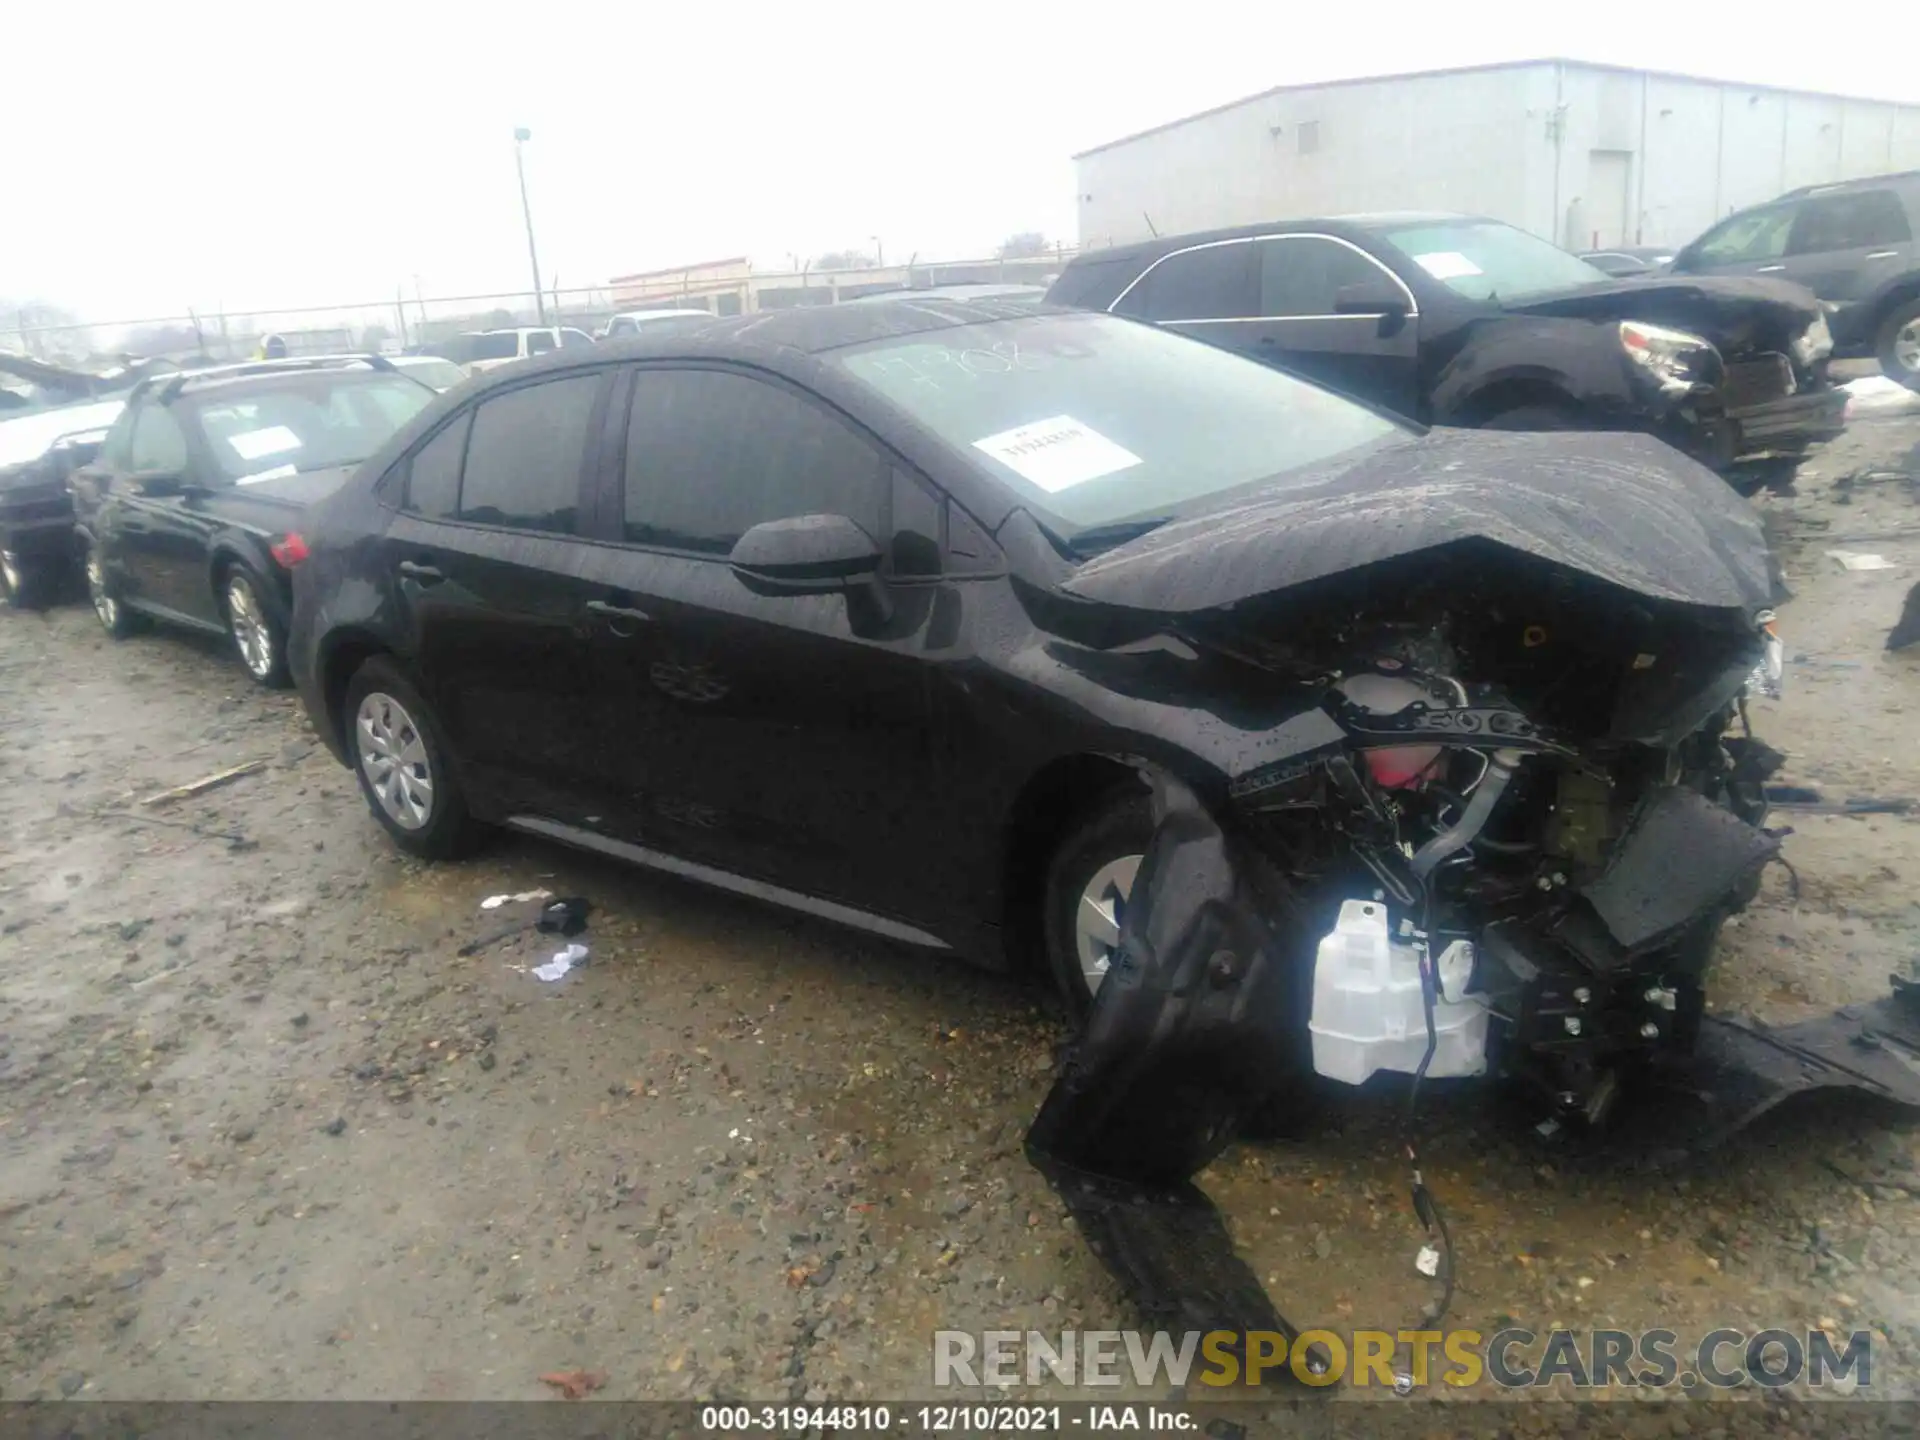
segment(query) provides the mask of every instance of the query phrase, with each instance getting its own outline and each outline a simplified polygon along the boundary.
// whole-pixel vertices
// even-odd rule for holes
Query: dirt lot
[[[23,1398],[536,1398],[542,1371],[603,1369],[608,1397],[901,1398],[931,1396],[929,1331],[1128,1326],[1132,1317],[1018,1146],[1048,1082],[1060,1026],[1037,990],[521,839],[463,865],[421,868],[389,847],[291,699],[256,693],[221,650],[172,633],[112,644],[83,607],[0,619],[0,1396]],[[1920,1183],[1914,1120],[1847,1105],[1808,1105],[1761,1126],[1689,1173],[1653,1178],[1582,1164],[1495,1115],[1472,1090],[1435,1097],[1427,1176],[1451,1213],[1462,1275],[1452,1321],[1470,1326],[1877,1327],[1876,1389],[1920,1392]],[[1920,418],[1865,419],[1803,471],[1796,494],[1761,497],[1793,578],[1788,696],[1754,711],[1760,733],[1793,754],[1785,779],[1844,796],[1920,796],[1920,652],[1885,657],[1879,646],[1920,566],[1920,494],[1898,483],[1834,484],[1871,463],[1920,469]],[[1405,1326],[1426,1298],[1394,1135],[1399,1109],[1362,1101],[1335,1106],[1304,1140],[1237,1147],[1203,1179],[1281,1309],[1298,1324]],[[1717,1003],[1780,1017],[1884,993],[1886,972],[1920,955],[1920,817],[1791,816],[1797,903],[1781,870],[1730,934]],[[514,911],[481,912],[483,896],[537,887],[592,897],[591,966],[551,985],[528,973],[553,948],[527,939],[461,959],[455,949]],[[268,768],[199,798],[145,811],[137,798],[255,758]],[[1901,562],[1897,570],[1844,572],[1823,550],[1904,527],[1852,546]]]

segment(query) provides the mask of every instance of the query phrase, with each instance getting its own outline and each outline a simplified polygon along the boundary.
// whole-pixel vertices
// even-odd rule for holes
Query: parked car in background
[[[709,310],[684,308],[625,312],[613,315],[597,337],[603,340],[629,338],[640,334],[681,333],[710,323],[717,317]]]
[[[51,598],[80,550],[67,476],[94,456],[106,432],[123,408],[124,401],[115,399],[64,405],[0,419],[0,582],[7,603],[16,608],[41,606]]]
[[[1798,189],[1769,203],[1737,212],[1679,250],[1672,268],[1686,274],[1778,276],[1802,284],[1828,303],[1836,356],[1877,358],[1888,376],[1920,391],[1920,170]]]
[[[1455,1014],[1495,1027],[1568,1111],[1599,1112],[1629,1070],[1689,1047],[1719,919],[1750,899],[1768,855],[1759,752],[1729,719],[1755,667],[1777,657],[1767,547],[1755,512],[1693,461],[1646,437],[1426,432],[1295,377],[1145,324],[1027,304],[909,299],[778,311],[535,362],[444,396],[303,521],[289,652],[307,712],[395,844],[424,857],[458,853],[489,823],[549,837],[918,944],[997,962],[1038,952],[1078,1014],[1102,986],[1136,887],[1159,912],[1156,996],[1185,996],[1207,976],[1207,1044],[1277,1045],[1304,1062],[1316,955],[1422,931],[1482,944],[1480,964],[1445,981]],[[1181,1035],[1157,1025],[1136,1033],[1171,1082],[1206,1083]],[[1582,895],[1618,863],[1640,888],[1593,921]],[[1142,864],[1162,799],[1182,816],[1162,868]],[[1478,1073],[1485,1055],[1447,1049],[1446,1074]],[[1179,1121],[1203,1132],[1213,1111],[1202,1098]]]
[[[905,298],[959,300],[1022,300],[1039,301],[1045,298],[1046,286],[1033,284],[986,282],[961,282],[918,288],[906,286],[870,293],[842,303],[861,303],[891,301]]]
[[[1662,270],[1670,266],[1674,256],[1675,246],[1628,246],[1604,250],[1581,252],[1579,257],[1607,274],[1618,277],[1645,274]]]
[[[464,333],[433,345],[430,351],[463,366],[471,374],[566,347],[594,344],[594,338],[585,331],[572,327],[523,327]]]
[[[229,636],[242,663],[257,682],[273,688],[286,682],[284,634],[290,605],[289,568],[302,552],[297,526],[305,506],[325,495],[435,398],[436,391],[400,372],[384,356],[368,355],[256,362],[201,370],[144,382],[131,393],[92,462],[73,472],[72,486],[90,596],[98,618],[117,639],[148,618]]]
[[[468,372],[456,362],[438,355],[417,354],[413,355],[395,355],[387,357],[395,368],[439,392],[444,392],[468,378]]]
[[[1666,276],[1617,279],[1541,239],[1494,220],[1449,214],[1401,213],[1271,223],[1093,251],[1075,256],[1048,292],[1049,301],[1144,319],[1272,363],[1426,424],[1521,430],[1635,430],[1652,433],[1722,471],[1743,460],[1796,455],[1843,428],[1845,397],[1827,378],[1830,339],[1820,303],[1803,288],[1782,282]]]

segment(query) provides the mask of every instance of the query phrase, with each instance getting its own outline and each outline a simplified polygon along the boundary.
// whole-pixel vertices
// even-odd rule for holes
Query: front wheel
[[[1044,947],[1052,978],[1074,1022],[1084,1021],[1107,971],[1118,956],[1120,933],[1134,880],[1154,830],[1148,795],[1137,789],[1115,791],[1089,810],[1060,844],[1049,867],[1043,903]]]
[[[242,566],[229,571],[224,582],[223,602],[229,633],[241,662],[255,682],[267,689],[283,689],[291,682],[285,656],[285,627],[276,608],[269,600],[264,582],[252,571]]]
[[[339,717],[361,790],[376,819],[401,848],[422,858],[445,859],[470,852],[484,835],[484,828],[471,817],[435,718],[427,704],[399,665],[388,656],[376,656],[363,664],[348,685]]]
[[[45,562],[33,559],[11,550],[0,550],[0,584],[4,589],[4,599],[10,608],[28,610],[44,609],[51,595],[52,585],[51,567]]]
[[[1884,373],[1912,390],[1920,391],[1920,297],[1914,297],[1895,307],[1883,320],[1877,333],[1875,349]]]
[[[1558,432],[1592,429],[1591,423],[1577,410],[1570,406],[1551,403],[1534,403],[1519,406],[1496,414],[1485,420],[1480,428],[1505,431]]]

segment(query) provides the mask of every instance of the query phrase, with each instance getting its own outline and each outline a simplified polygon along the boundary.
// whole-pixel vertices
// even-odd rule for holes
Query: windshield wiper
[[[1077,555],[1090,556],[1118,546],[1158,528],[1174,518],[1171,513],[1157,516],[1131,519],[1088,528],[1075,532],[1069,541],[1069,548]]]

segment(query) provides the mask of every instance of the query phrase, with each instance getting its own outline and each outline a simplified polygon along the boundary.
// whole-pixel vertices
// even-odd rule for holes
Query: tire
[[[10,608],[21,610],[42,610],[47,607],[53,590],[51,569],[46,563],[10,550],[0,551],[0,589],[4,589],[4,598]]]
[[[291,683],[286,656],[286,627],[281,608],[267,584],[248,565],[236,564],[223,571],[220,581],[221,612],[226,618],[228,633],[242,666],[259,686],[272,690],[284,689]]]
[[[1049,862],[1042,912],[1044,950],[1051,978],[1075,1025],[1083,1023],[1091,1007],[1097,981],[1088,973],[1112,953],[1082,929],[1082,902],[1099,906],[1114,923],[1111,935],[1116,935],[1125,895],[1154,830],[1148,795],[1136,786],[1109,792],[1092,806],[1067,833]]]
[[[1572,407],[1550,403],[1522,404],[1489,417],[1479,428],[1504,431],[1574,431],[1591,428],[1583,416]]]
[[[95,613],[109,636],[116,640],[124,639],[138,629],[138,619],[115,594],[116,588],[107,572],[97,542],[89,542],[86,553],[85,570],[90,602]]]
[[[1896,304],[1882,320],[1875,338],[1875,351],[1885,375],[1920,393],[1920,296],[1911,296]]]
[[[472,852],[484,838],[486,829],[471,817],[435,716],[405,672],[391,657],[380,655],[365,661],[348,684],[338,719],[363,796],[373,814],[401,850],[426,859],[449,859]]]

